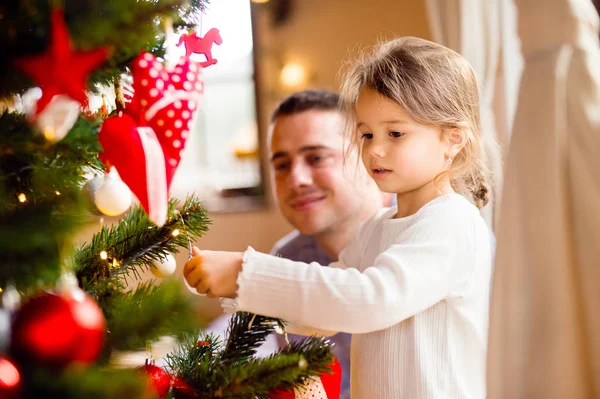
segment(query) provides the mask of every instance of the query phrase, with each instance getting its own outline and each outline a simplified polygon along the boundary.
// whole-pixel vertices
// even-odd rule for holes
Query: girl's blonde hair
[[[360,91],[366,87],[373,89],[397,103],[418,123],[436,126],[446,129],[462,129],[467,135],[466,145],[454,158],[449,170],[450,182],[456,191],[472,199],[479,209],[487,204],[492,180],[481,129],[478,86],[475,75],[470,65],[462,56],[448,48],[426,40],[412,37],[403,37],[378,45],[372,54],[364,55],[351,65],[346,74],[341,95],[342,106],[348,111],[347,133],[351,141],[360,149],[356,121],[355,107]]]

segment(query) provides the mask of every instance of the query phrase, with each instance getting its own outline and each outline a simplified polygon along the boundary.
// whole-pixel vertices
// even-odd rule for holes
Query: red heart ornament
[[[187,59],[183,59],[172,67],[165,66],[150,53],[143,53],[134,60],[132,68],[134,96],[125,110],[125,114],[105,120],[100,132],[100,142],[105,150],[102,158],[104,163],[115,167],[122,179],[136,196],[152,221],[160,227],[166,220],[170,188],[174,175],[179,164],[193,118],[199,107],[204,89],[202,68],[196,63]]]
[[[186,142],[194,115],[198,109],[204,91],[203,74],[202,67],[195,62],[184,58],[178,63],[172,67],[167,67],[153,55],[149,53],[143,53],[133,61],[132,68],[135,107],[137,111],[140,125],[152,127],[164,151],[166,165],[167,189],[169,189],[176,169],[180,162],[182,153]]]
[[[166,222],[168,203],[168,195],[165,160],[161,145],[153,130],[148,127],[139,127],[134,119],[128,114],[108,118],[104,121],[99,134],[99,141],[103,148],[102,160],[108,167],[113,166],[117,169],[122,180],[136,196],[151,220],[160,227]]]

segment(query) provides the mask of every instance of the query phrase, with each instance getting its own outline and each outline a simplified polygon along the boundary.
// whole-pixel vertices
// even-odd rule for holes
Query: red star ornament
[[[36,84],[41,87],[43,93],[37,104],[36,115],[43,111],[45,107],[49,104],[53,97],[59,94],[65,94],[83,105],[87,103],[85,91],[87,87],[87,79],[90,73],[105,61],[109,53],[108,48],[102,48],[89,51],[73,51],[68,30],[64,20],[62,9],[54,9],[51,14],[51,42],[46,52],[42,54],[23,58],[15,60],[16,67],[33,79]]]

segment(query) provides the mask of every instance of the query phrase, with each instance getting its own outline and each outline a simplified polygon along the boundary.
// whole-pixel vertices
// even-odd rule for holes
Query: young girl
[[[349,134],[369,173],[383,191],[397,194],[397,207],[381,210],[361,226],[357,235],[329,268],[287,260],[259,253],[250,248],[243,253],[201,251],[194,249],[196,256],[185,265],[184,272],[187,282],[200,293],[235,299],[235,309],[281,318],[294,323],[295,332],[310,334],[352,333],[352,399],[485,398],[485,374],[491,258],[488,230],[477,209],[487,203],[486,165],[481,135],[477,84],[471,67],[460,55],[442,46],[416,38],[400,38],[379,46],[373,54],[356,63],[348,73],[342,93],[350,118]]]

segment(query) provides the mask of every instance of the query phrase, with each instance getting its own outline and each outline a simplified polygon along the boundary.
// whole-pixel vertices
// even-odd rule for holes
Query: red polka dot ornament
[[[166,221],[169,193],[173,177],[181,159],[194,117],[200,105],[204,90],[202,66],[184,57],[175,65],[168,67],[149,53],[143,53],[133,61],[132,70],[134,95],[130,103],[121,115],[106,119],[99,134],[99,139],[104,151],[101,158],[107,167],[114,166],[122,179],[136,196],[152,221],[160,227]]]
[[[272,391],[269,395],[269,399],[339,399],[340,395],[342,369],[338,361],[334,356],[334,362],[329,366],[330,370],[317,377],[310,378],[304,386],[290,390],[281,388]]]

